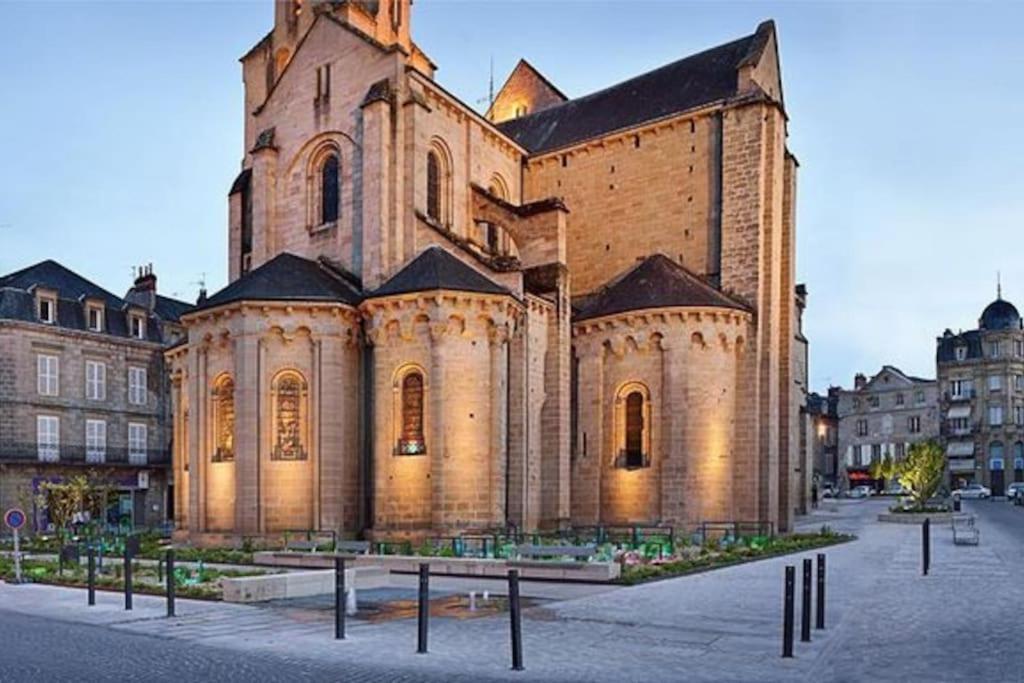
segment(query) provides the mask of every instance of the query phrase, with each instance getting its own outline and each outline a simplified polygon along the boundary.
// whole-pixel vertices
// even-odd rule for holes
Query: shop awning
[[[957,405],[950,408],[946,416],[950,419],[965,418],[970,417],[971,411],[971,405]]]
[[[947,455],[951,457],[971,457],[974,453],[974,442],[950,442],[947,447]]]

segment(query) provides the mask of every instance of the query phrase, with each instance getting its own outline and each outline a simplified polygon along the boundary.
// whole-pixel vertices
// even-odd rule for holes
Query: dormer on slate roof
[[[632,311],[648,309],[682,307],[702,307],[727,308],[750,312],[751,308],[745,302],[716,288],[663,254],[655,254],[647,258],[594,294],[588,297],[573,317],[574,322]]]

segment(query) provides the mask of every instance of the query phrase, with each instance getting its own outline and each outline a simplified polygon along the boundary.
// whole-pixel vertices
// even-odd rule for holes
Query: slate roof
[[[128,322],[127,301],[115,295],[53,260],[46,260],[0,278],[0,319],[38,323],[34,288],[42,288],[58,292],[55,328],[87,331],[86,311],[83,303],[86,298],[98,299],[104,302],[104,334],[120,337],[130,337]],[[165,317],[158,311],[154,311],[155,315],[148,316],[146,338],[151,341],[162,341],[160,319],[177,321],[173,318]],[[176,304],[187,305],[165,297],[157,297]]]
[[[200,310],[238,301],[303,301],[336,302],[356,306],[362,297],[356,287],[345,279],[342,274],[323,262],[309,260],[290,253],[284,252],[221,289],[197,305],[194,310]]]
[[[1021,318],[1019,312],[1013,304],[1001,298],[996,299],[985,308],[979,319],[979,329],[990,330],[1021,329]]]
[[[463,291],[493,294],[510,294],[509,290],[493,281],[457,258],[441,247],[435,245],[426,249],[369,296],[380,297],[424,291],[441,290]]]
[[[545,152],[717,101],[727,100],[737,95],[738,68],[753,59],[763,48],[774,29],[773,22],[763,22],[753,34],[682,59],[605,89],[529,115],[498,124],[498,128],[532,153]]]
[[[967,346],[967,360],[983,358],[982,332],[978,330],[972,330],[956,334],[947,329],[943,336],[937,339],[936,362],[951,362],[956,360],[955,349],[959,346]]]
[[[587,299],[572,319],[577,321],[601,317],[636,310],[677,307],[715,307],[750,311],[750,307],[740,300],[717,289],[661,253],[649,257]]]
[[[154,313],[163,320],[175,322],[180,322],[180,317],[195,307],[193,304],[179,300],[163,296],[158,294],[155,301]]]

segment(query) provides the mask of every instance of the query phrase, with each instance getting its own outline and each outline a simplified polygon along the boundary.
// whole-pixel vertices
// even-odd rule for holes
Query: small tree
[[[106,498],[106,487],[93,481],[90,477],[83,475],[75,475],[62,482],[44,482],[39,485],[40,494],[37,499],[37,506],[46,511],[56,530],[60,544],[64,544],[67,531],[77,513],[87,512],[93,517],[101,514]]]
[[[905,459],[896,465],[899,483],[908,490],[913,501],[915,509],[923,509],[928,500],[936,493],[941,485],[945,467],[945,455],[940,444],[932,439],[912,445]]]

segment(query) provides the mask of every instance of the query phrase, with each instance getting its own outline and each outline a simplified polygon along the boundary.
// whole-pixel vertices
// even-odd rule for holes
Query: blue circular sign
[[[4,517],[4,521],[8,527],[14,530],[20,529],[26,523],[26,515],[21,509],[15,508],[7,511]]]

